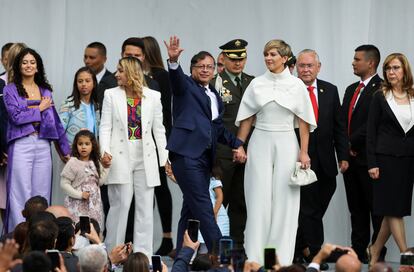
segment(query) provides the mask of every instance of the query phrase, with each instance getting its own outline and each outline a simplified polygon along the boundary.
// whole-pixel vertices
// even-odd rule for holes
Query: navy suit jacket
[[[169,74],[173,97],[173,126],[168,140],[167,147],[168,150],[183,156],[195,159],[200,157],[207,148],[211,147],[213,158],[214,160],[217,142],[236,148],[244,143],[238,139],[224,127],[222,119],[224,108],[218,93],[211,85],[209,87],[216,95],[219,108],[219,117],[211,121],[212,116],[211,109],[211,102],[203,87],[191,78],[185,75],[180,66],[176,69],[169,69]]]

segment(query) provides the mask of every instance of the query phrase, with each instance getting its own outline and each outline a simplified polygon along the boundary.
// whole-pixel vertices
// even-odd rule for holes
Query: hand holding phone
[[[221,238],[219,242],[219,249],[220,263],[223,264],[230,264],[231,262],[231,255],[233,248],[233,240],[230,238]]]
[[[151,257],[152,263],[152,271],[155,272],[162,272],[162,268],[161,257],[160,255],[154,255]]]
[[[80,227],[81,235],[85,236],[85,233],[91,233],[90,224],[90,218],[87,216],[80,216]]]
[[[54,249],[50,249],[52,250],[46,250],[46,253],[51,261],[52,267],[51,271],[55,271],[55,269],[60,267],[60,258],[59,251]]]
[[[274,248],[265,248],[264,251],[264,258],[265,262],[264,267],[266,269],[273,269],[273,266],[276,265],[276,249]]]

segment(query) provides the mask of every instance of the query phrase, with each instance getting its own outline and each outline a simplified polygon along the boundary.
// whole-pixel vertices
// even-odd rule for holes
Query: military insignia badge
[[[241,45],[241,41],[237,40],[236,39],[235,44],[236,47],[240,47]]]
[[[232,95],[230,91],[230,90],[227,89],[223,86],[220,92],[220,95],[222,99],[223,103],[228,103],[232,101]]]

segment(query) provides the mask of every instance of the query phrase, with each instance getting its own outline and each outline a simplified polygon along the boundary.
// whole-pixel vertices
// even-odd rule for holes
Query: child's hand
[[[90,195],[90,193],[85,191],[86,192],[82,192],[82,199],[87,200],[89,199]]]
[[[104,168],[109,168],[111,164],[112,156],[110,155],[106,152],[105,152],[101,159],[101,162]]]

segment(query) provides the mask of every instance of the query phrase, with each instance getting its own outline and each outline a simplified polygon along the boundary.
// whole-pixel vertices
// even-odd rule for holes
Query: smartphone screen
[[[90,218],[87,216],[80,216],[80,227],[81,235],[84,235],[85,233],[89,233],[91,232],[90,227]]]
[[[198,234],[200,222],[199,220],[192,219],[188,219],[187,225],[187,229],[190,239],[194,242],[196,242],[198,239]]]
[[[48,256],[51,261],[52,266],[52,270],[50,271],[55,271],[55,267],[56,268],[60,267],[60,262],[59,251],[57,250],[46,250],[46,252]]]
[[[413,254],[403,253],[401,254],[400,255],[400,264],[403,265],[413,266],[414,264],[414,256]]]
[[[161,256],[159,255],[154,255],[151,257],[152,261],[152,271],[155,272],[162,272]]]
[[[230,264],[231,262],[232,253],[233,245],[233,240],[229,238],[221,238],[219,244],[219,249],[220,263],[223,264]]]
[[[273,267],[276,263],[276,249],[274,248],[265,248],[264,251],[264,258],[265,262],[264,267],[266,269],[272,269]]]

